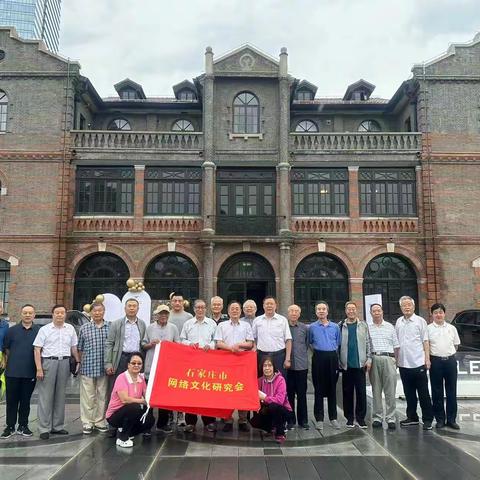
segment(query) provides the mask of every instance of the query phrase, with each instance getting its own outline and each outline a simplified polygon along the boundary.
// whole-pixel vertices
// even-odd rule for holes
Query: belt
[[[258,352],[262,354],[267,355],[273,356],[281,354],[287,351],[285,350],[287,349],[282,349],[277,351],[269,352],[258,350]]]
[[[57,360],[61,360],[68,359],[71,357],[69,356],[52,356],[48,357],[43,357],[43,359]]]
[[[386,352],[372,352],[372,355],[378,356],[382,356],[395,357],[395,355],[394,353]]]
[[[123,356],[127,356],[132,354],[133,353],[135,352],[124,352],[122,351],[121,355]]]
[[[455,354],[448,356],[440,356],[430,355],[431,358],[440,360],[445,361],[456,358],[455,357]]]

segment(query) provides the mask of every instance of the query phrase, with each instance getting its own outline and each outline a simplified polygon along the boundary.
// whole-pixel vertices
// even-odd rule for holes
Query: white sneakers
[[[124,448],[130,448],[134,446],[133,441],[129,438],[128,440],[124,441],[118,438],[116,441],[116,445],[119,447]]]
[[[335,420],[331,420],[330,423],[331,427],[335,429],[340,429],[340,425],[338,421],[339,420],[333,419]]]
[[[323,430],[324,426],[324,422],[322,421],[316,421],[315,424],[316,429],[319,430]]]

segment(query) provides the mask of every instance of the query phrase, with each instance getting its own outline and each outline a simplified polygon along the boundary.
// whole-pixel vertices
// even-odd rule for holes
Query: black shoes
[[[61,430],[51,430],[50,433],[56,435],[68,435],[69,433],[68,431],[64,429],[59,429]]]
[[[448,427],[456,430],[460,430],[460,425],[459,427],[458,423],[454,422],[447,422],[446,425]]]
[[[402,427],[406,427],[410,426],[419,425],[419,420],[407,419],[409,418],[400,421],[400,426]]]
[[[39,434],[41,435],[39,436],[41,440],[48,440],[50,436],[49,432],[44,432]]]
[[[222,429],[223,432],[228,433],[233,431],[233,424],[231,423],[225,423]],[[239,427],[240,429],[240,426]]]
[[[394,430],[396,429],[396,425],[395,422],[388,422],[388,429],[390,430]]]
[[[238,430],[241,432],[245,432],[245,433],[250,431],[250,429],[247,423],[239,423],[238,426]]]
[[[432,430],[432,422],[430,421],[424,421],[423,424],[423,430]]]
[[[375,428],[382,428],[382,422],[377,420],[375,420],[374,422],[373,420],[372,427]]]
[[[30,437],[34,434],[33,433],[28,427],[29,426],[19,426],[18,430],[17,428],[17,433],[20,435],[28,437]]]
[[[437,421],[436,423],[436,427],[437,429],[441,429],[445,427],[445,422],[443,421]]]
[[[309,430],[310,428],[309,423],[305,423],[301,425],[301,429],[302,428],[305,430]]]
[[[14,435],[16,432],[15,433],[15,428],[12,428],[7,426],[4,430],[0,437],[0,438],[5,439],[7,439]]]

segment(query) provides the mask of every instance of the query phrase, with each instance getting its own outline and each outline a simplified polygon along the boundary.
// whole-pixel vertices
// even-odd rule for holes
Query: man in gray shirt
[[[309,430],[307,408],[307,401],[306,397],[307,389],[308,359],[308,345],[309,341],[308,332],[308,326],[299,321],[301,310],[299,306],[294,304],[288,307],[287,316],[292,337],[291,367],[287,370],[287,393],[289,402],[292,408],[291,416],[286,427],[290,430],[293,429],[296,422],[301,427]],[[297,407],[295,416],[295,396],[297,399]]]
[[[180,333],[185,322],[193,317],[192,315],[184,310],[184,298],[182,294],[176,292],[171,296],[170,303],[171,308],[169,316],[169,323],[175,325]]]

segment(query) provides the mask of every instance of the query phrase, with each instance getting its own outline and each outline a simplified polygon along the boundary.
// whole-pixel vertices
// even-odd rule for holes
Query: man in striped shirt
[[[369,331],[372,343],[372,366],[369,373],[373,393],[372,424],[373,428],[381,428],[383,420],[383,412],[382,391],[384,392],[386,405],[385,416],[386,421],[390,430],[394,430],[396,427],[395,419],[396,401],[395,393],[397,380],[396,367],[396,360],[398,356],[399,344],[395,329],[393,325],[383,319],[383,310],[381,304],[371,304],[370,311],[373,321],[369,326]]]

